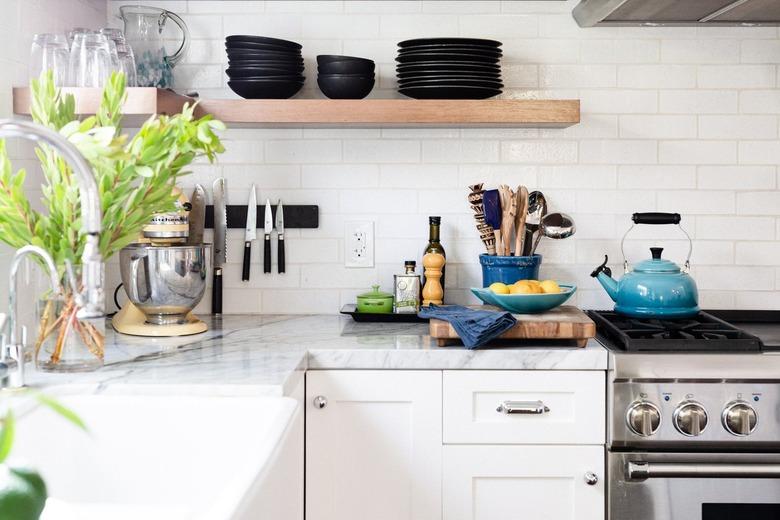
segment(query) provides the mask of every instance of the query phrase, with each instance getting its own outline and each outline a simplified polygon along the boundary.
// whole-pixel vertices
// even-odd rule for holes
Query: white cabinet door
[[[306,424],[306,520],[441,520],[441,456],[442,448],[441,389],[441,372],[433,371],[311,371],[307,373]],[[322,408],[314,402],[321,396],[325,404]]]
[[[444,447],[443,478],[443,520],[604,520],[605,510],[604,447],[598,446],[463,446],[449,445]],[[593,485],[586,483],[586,475],[589,471],[597,476],[598,481]]]

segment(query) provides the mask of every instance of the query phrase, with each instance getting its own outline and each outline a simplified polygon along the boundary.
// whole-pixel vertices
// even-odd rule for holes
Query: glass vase
[[[38,327],[34,349],[36,368],[43,371],[60,372],[91,371],[103,367],[105,344],[105,318],[79,318],[80,307],[72,291],[66,290],[64,294],[54,295],[50,293],[39,299],[36,305],[36,313],[38,321]]]

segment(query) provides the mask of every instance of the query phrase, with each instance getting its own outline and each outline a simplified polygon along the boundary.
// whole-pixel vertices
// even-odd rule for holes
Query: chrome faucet
[[[36,123],[6,119],[0,119],[0,138],[15,137],[46,144],[55,148],[72,168],[79,183],[82,227],[87,236],[81,260],[82,271],[81,288],[77,287],[69,264],[67,268],[76,302],[80,308],[76,318],[83,319],[100,317],[104,314],[103,262],[99,249],[99,238],[102,227],[102,214],[98,188],[91,167],[75,146],[57,132]],[[21,342],[17,341],[15,278],[20,260],[28,254],[36,254],[41,257],[48,268],[53,290],[58,292],[60,286],[55,266],[50,255],[41,248],[34,246],[25,246],[17,251],[12,263],[10,273],[9,301],[10,305],[8,322],[9,332],[9,342],[0,348],[0,360],[6,361],[9,353],[16,362],[15,372],[8,374],[17,376],[9,383],[14,386],[22,386],[24,382],[24,364],[23,337]]]
[[[58,150],[62,156],[71,165],[79,184],[83,231],[87,234],[85,247],[81,259],[82,272],[81,293],[75,286],[73,289],[80,308],[77,318],[83,319],[101,317],[104,312],[104,295],[102,275],[103,271],[102,267],[103,261],[99,251],[99,236],[102,229],[102,219],[100,199],[97,185],[91,167],[75,146],[57,132],[38,124],[27,121],[0,119],[0,138],[15,137],[48,144]]]
[[[13,371],[8,369],[7,376],[9,377],[8,386],[15,387],[22,387],[25,383],[24,371],[25,359],[24,346],[26,342],[26,331],[22,331],[20,342],[17,337],[17,312],[16,279],[19,266],[24,258],[29,255],[36,255],[40,257],[44,264],[48,273],[52,292],[56,295],[60,293],[60,285],[55,265],[51,256],[44,250],[38,246],[28,245],[17,250],[12,260],[9,272],[9,290],[8,341],[0,353],[0,362]],[[13,360],[13,365],[7,361],[9,357]]]

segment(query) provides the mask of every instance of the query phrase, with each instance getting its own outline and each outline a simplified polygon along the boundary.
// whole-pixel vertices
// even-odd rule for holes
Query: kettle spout
[[[596,278],[613,301],[617,301],[618,287],[618,282],[612,278],[612,274],[611,269],[607,266],[608,256],[606,255],[603,263],[594,270],[591,274],[592,277]]]

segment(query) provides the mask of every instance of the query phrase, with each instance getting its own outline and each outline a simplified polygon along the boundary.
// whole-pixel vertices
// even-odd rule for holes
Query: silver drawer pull
[[[538,415],[550,412],[550,410],[541,400],[535,401],[511,401],[507,400],[500,403],[496,409],[497,412],[505,414],[525,414]]]
[[[780,464],[704,463],[700,464],[692,463],[662,463],[640,462],[628,462],[626,470],[628,479],[635,480],[643,480],[653,478],[780,478]]]

